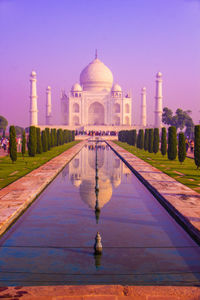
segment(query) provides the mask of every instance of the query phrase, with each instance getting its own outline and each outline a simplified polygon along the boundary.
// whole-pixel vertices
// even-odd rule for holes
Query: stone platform
[[[200,299],[200,288],[196,287],[167,287],[137,286],[105,285],[99,286],[93,285],[95,286],[54,286],[32,287],[6,287],[0,288],[0,298],[7,299],[21,299],[30,300],[28,299],[41,300],[108,300],[196,300]]]

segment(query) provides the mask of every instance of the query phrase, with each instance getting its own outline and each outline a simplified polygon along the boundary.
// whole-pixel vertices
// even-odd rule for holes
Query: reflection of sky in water
[[[200,249],[148,191],[110,149],[105,146],[98,149],[99,183],[99,192],[98,196],[101,208],[98,225],[96,222],[96,217],[94,209],[96,197],[95,192],[95,149],[84,147],[78,154],[63,170],[8,232],[2,238],[0,244],[0,285],[75,284],[127,284],[132,285],[137,284],[162,285],[191,285],[200,283]],[[94,257],[94,241],[97,231],[102,235],[103,253],[101,257]]]

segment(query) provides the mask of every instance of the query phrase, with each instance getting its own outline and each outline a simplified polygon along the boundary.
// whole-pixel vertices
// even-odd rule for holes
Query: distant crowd
[[[3,152],[8,152],[9,154],[9,138],[5,137],[2,137],[0,141],[0,149],[2,149],[5,151]],[[17,147],[17,152],[20,152],[21,150],[21,141],[22,141],[21,137],[17,137],[16,139]]]

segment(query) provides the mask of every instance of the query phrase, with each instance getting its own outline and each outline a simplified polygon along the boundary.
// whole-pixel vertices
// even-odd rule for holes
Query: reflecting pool
[[[102,284],[152,285],[200,285],[200,248],[190,237],[175,221],[135,176],[104,142],[97,143],[89,142],[63,170],[16,223],[3,237],[0,241],[0,286],[11,285]],[[94,246],[96,233],[100,233],[103,249],[102,254],[94,254]]]

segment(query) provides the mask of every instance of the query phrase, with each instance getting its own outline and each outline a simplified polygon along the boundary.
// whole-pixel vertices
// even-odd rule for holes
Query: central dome
[[[90,91],[100,91],[105,90],[110,91],[112,87],[113,83],[113,77],[112,73],[108,67],[102,62],[97,58],[95,58],[89,65],[84,68],[80,75],[80,83],[83,87],[83,90]]]

